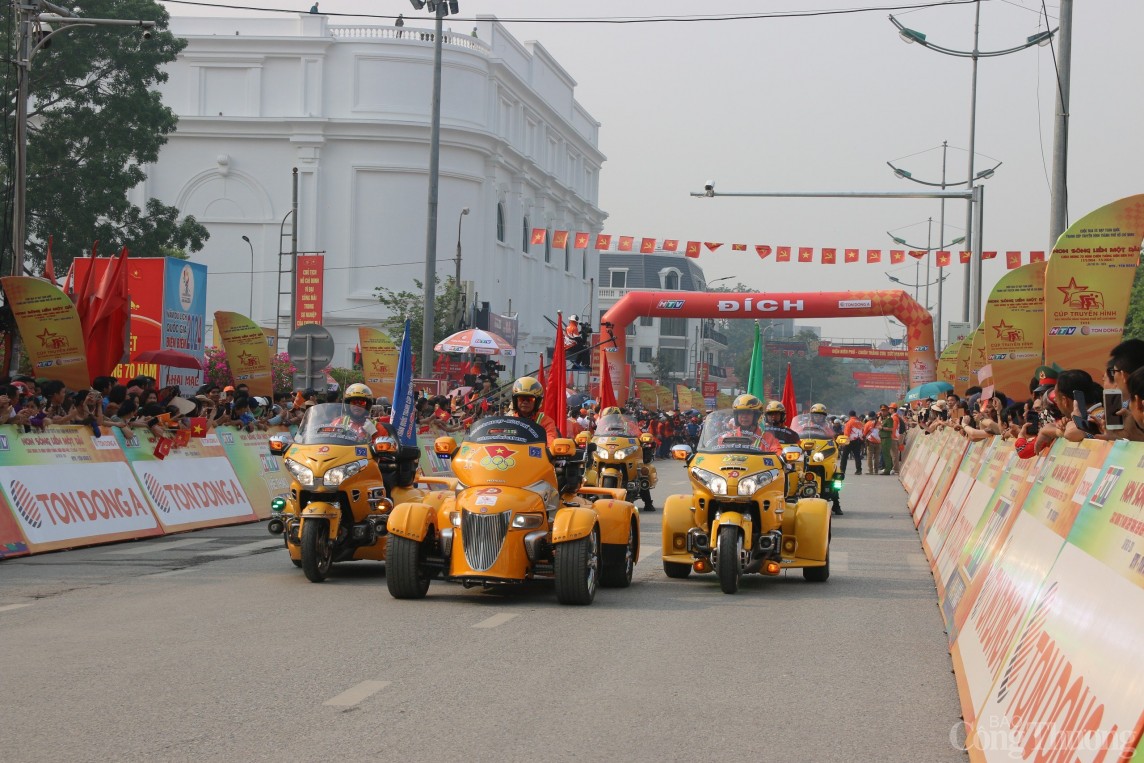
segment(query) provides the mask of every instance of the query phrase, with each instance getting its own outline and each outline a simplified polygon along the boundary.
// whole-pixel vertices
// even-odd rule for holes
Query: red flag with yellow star
[[[194,417],[189,420],[190,426],[190,432],[192,437],[202,438],[206,436],[208,427],[208,422],[206,417]]]
[[[632,251],[634,242],[634,237],[630,236],[620,236],[618,242],[617,250],[623,252],[628,252]]]
[[[733,243],[732,246],[732,251],[741,251],[746,252],[747,248],[746,244],[738,243]]]
[[[890,264],[901,264],[904,260],[905,254],[904,250],[890,250]]]
[[[809,247],[799,247],[798,252],[798,262],[813,262],[813,248]]]
[[[720,241],[719,243],[713,242],[704,242],[704,244],[709,251],[714,252],[723,245]]]
[[[1030,251],[1030,262],[1041,262],[1045,261],[1045,251]]]
[[[938,251],[936,254],[936,264],[938,268],[949,266],[951,263],[951,251]]]
[[[920,260],[926,255],[926,251],[922,250],[910,250],[909,255],[914,258]]]
[[[844,256],[844,262],[849,263],[855,263],[859,261],[859,249],[845,249]]]
[[[573,247],[577,249],[585,249],[589,246],[590,234],[586,232],[578,232],[575,234]]]
[[[663,241],[663,250],[670,252],[676,252],[678,249],[678,240],[668,239]]]
[[[531,244],[536,245],[544,244],[547,233],[545,228],[532,228]]]

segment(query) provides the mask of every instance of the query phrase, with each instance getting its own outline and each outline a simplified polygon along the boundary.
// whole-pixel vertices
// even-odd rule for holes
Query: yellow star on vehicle
[[[1075,277],[1070,277],[1070,282],[1067,286],[1055,287],[1064,294],[1064,298],[1063,302],[1066,304],[1071,304],[1075,295],[1087,291],[1088,287],[1079,285],[1076,282]]]

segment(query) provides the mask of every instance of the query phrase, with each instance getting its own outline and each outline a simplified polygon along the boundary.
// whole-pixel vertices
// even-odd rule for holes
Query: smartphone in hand
[[[1124,426],[1123,418],[1120,413],[1123,407],[1123,399],[1122,392],[1118,389],[1105,389],[1103,392],[1103,400],[1105,415],[1105,428],[1110,431],[1123,430]]]
[[[1087,434],[1095,434],[1093,425],[1089,423],[1087,415],[1088,405],[1084,393],[1079,389],[1074,392],[1074,406],[1072,419],[1077,429]]]

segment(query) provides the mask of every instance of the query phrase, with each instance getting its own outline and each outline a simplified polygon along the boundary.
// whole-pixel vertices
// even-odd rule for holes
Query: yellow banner
[[[958,353],[963,342],[959,341],[947,345],[943,350],[938,360],[937,373],[937,380],[945,381],[956,387],[957,365]]]
[[[249,318],[239,313],[223,311],[215,311],[215,325],[222,340],[227,359],[235,384],[246,384],[251,395],[273,396],[273,385],[271,373],[270,352],[263,330]]]
[[[362,365],[365,382],[375,397],[385,397],[393,401],[399,351],[387,334],[381,330],[359,326],[359,340],[362,356]]]
[[[1045,262],[1033,262],[1006,273],[993,288],[985,307],[983,323],[985,338],[986,362],[992,366],[994,388],[1017,402],[1029,396],[1028,384],[1036,368],[1041,365],[1044,340],[1044,305]]]
[[[655,386],[644,382],[636,382],[637,394],[641,403],[645,409],[652,410],[658,409],[658,404],[656,390]]]
[[[1103,378],[1110,350],[1121,341],[1133,282],[1144,235],[1144,194],[1122,199],[1092,212],[1071,225],[1056,242],[1045,272],[1045,358],[1065,369],[1085,369],[1097,380]]]
[[[969,372],[970,380],[968,386],[978,386],[978,380],[977,373],[986,363],[986,352],[984,327],[980,324],[968,338],[971,344],[971,348],[969,356]]]
[[[42,279],[24,276],[0,278],[32,366],[33,376],[61,381],[72,390],[87,389],[91,382],[87,366],[82,326],[77,312],[72,302],[58,287]]]
[[[674,409],[675,403],[671,390],[664,386],[660,385],[656,385],[655,389],[659,410],[664,411],[670,411]]]
[[[733,402],[733,396],[721,392],[717,392],[716,399],[716,409],[726,409],[731,407]]]
[[[970,359],[972,347],[972,333],[959,343],[958,353],[955,368],[956,373],[954,383],[955,392],[959,395],[964,395],[966,389],[971,386],[970,377]]]

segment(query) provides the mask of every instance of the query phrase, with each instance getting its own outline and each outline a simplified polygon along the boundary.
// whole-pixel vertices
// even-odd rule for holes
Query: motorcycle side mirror
[[[640,435],[639,440],[642,446],[648,446],[652,444],[654,440],[653,436],[649,433],[645,433]]]
[[[671,457],[676,460],[686,461],[692,456],[692,450],[690,446],[685,444],[680,444],[672,447],[671,450]]]
[[[439,456],[446,458],[451,458],[456,448],[456,443],[453,438],[443,436],[437,438],[434,442],[434,452]]]
[[[849,439],[845,436],[841,435],[835,438],[836,444],[840,446],[845,446],[849,443]]]
[[[577,447],[582,448],[586,447],[589,441],[589,437],[588,432],[582,431],[577,433],[575,437],[575,442]]]
[[[558,438],[553,441],[551,449],[553,455],[559,457],[568,457],[575,454],[576,446],[574,440],[567,438]]]
[[[392,454],[398,452],[398,444],[394,438],[384,435],[377,435],[371,443],[371,448],[375,457],[385,454]]]
[[[293,437],[286,433],[278,433],[268,437],[268,446],[270,454],[276,456],[284,456],[289,447],[294,441]]]
[[[815,444],[813,440],[807,439],[803,439],[800,444],[802,450],[809,452],[815,449]]]

